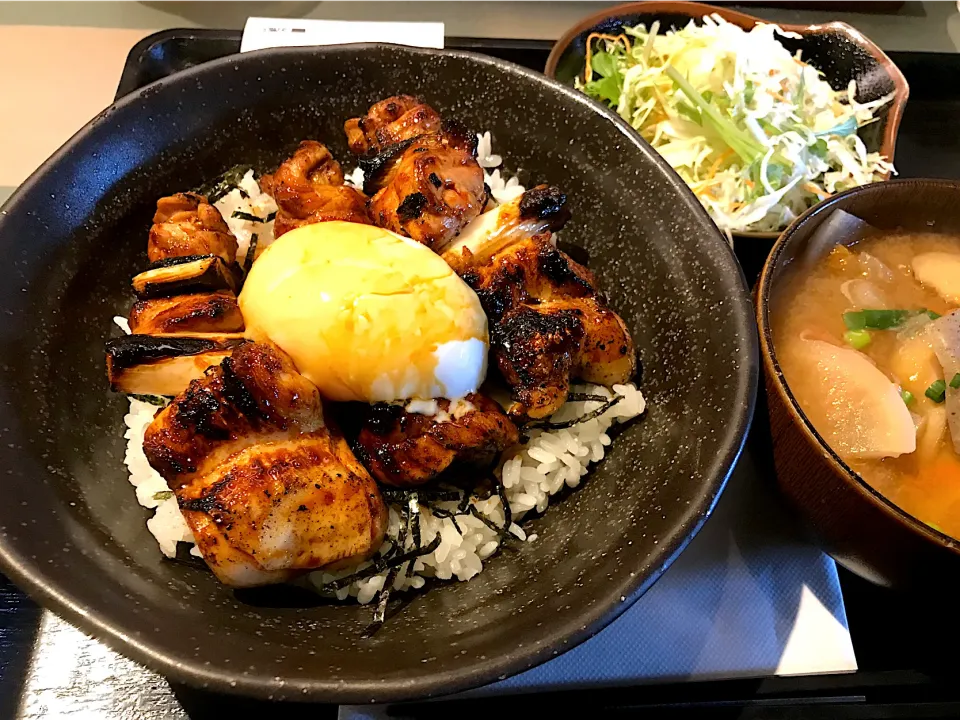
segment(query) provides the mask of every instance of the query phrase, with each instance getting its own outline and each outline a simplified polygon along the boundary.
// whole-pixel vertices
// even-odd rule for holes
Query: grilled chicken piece
[[[142,300],[134,304],[129,315],[130,333],[159,335],[209,333],[231,333],[244,331],[244,323],[235,294],[231,291],[223,290],[215,292],[192,294]]]
[[[401,406],[382,403],[372,406],[357,438],[357,452],[364,464],[379,482],[396,487],[413,487],[429,482],[452,466],[474,465],[481,466],[489,464],[505,449],[518,442],[518,430],[496,402],[475,392],[465,398],[466,403],[458,403],[451,414],[450,401],[443,399],[437,400],[439,412],[432,416],[407,411]]]
[[[555,189],[541,186],[498,208],[493,219],[482,218],[443,253],[449,264],[477,293],[490,322],[491,351],[499,369],[511,389],[514,405],[509,408],[510,415],[535,419],[551,416],[565,402],[572,378],[608,385],[625,382],[636,372],[636,356],[632,339],[622,319],[608,307],[597,291],[594,274],[561,251],[551,241],[550,232],[559,229],[569,216],[564,207],[565,197]]]
[[[236,260],[237,242],[217,209],[208,203],[206,197],[193,193],[178,193],[159,200],[148,239],[148,258],[152,262],[178,257],[200,255],[217,255],[231,266]]]
[[[365,175],[364,191],[371,196],[369,212],[374,224],[409,237],[431,248],[443,247],[460,233],[463,228],[481,213],[487,202],[488,194],[482,170],[476,160],[476,139],[471,133],[453,123],[444,123],[444,129],[410,139],[386,149],[378,156],[359,160]]]
[[[302,572],[319,568],[332,569],[365,560],[381,546],[388,513],[374,481],[353,455],[340,432],[324,421],[318,389],[297,372],[289,357],[273,345],[248,342],[198,380],[160,412],[145,432],[144,449],[147,459],[168,483],[208,565],[222,582],[240,588],[286,581]]]
[[[371,224],[366,207],[366,198],[356,189],[345,185],[341,167],[324,144],[311,140],[304,140],[291,158],[283,162],[274,174],[262,176],[260,183],[262,189],[273,197],[278,206],[274,227],[275,238],[299,226],[320,222],[339,220],[349,222]]]
[[[364,117],[352,118],[345,123],[344,128],[350,150],[358,156],[378,152],[387,147],[424,134],[438,131],[441,126],[441,119],[437,111],[417,98],[409,95],[401,95],[385,99],[373,105]]]

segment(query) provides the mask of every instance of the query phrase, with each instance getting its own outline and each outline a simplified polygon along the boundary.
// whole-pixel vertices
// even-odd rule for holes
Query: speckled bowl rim
[[[663,573],[701,528],[715,506],[743,448],[754,413],[759,371],[758,339],[748,286],[733,252],[693,194],[657,153],[617,116],[575,90],[524,67],[485,55],[466,51],[425,49],[374,43],[362,43],[336,46],[275,48],[228,56],[170,75],[129,94],[100,113],[42,164],[2,206],[1,227],[6,215],[18,212],[19,199],[42,180],[93,127],[144,98],[162,92],[175,92],[177,87],[221,70],[269,56],[307,62],[378,48],[420,57],[424,63],[436,57],[453,57],[486,66],[494,74],[515,74],[537,83],[547,92],[557,93],[611,122],[621,135],[661,171],[664,181],[676,188],[693,220],[713,231],[717,252],[710,264],[727,264],[732,283],[742,288],[727,299],[732,330],[738,340],[739,362],[733,373],[736,387],[729,420],[718,430],[720,448],[703,477],[699,500],[684,507],[684,516],[695,518],[685,529],[659,545],[648,573],[636,572],[608,590],[574,622],[546,630],[544,643],[511,650],[499,656],[485,658],[473,665],[412,678],[383,681],[332,682],[319,677],[302,682],[221,670],[156,649],[153,644],[119,630],[94,607],[78,600],[35,562],[17,553],[4,536],[0,535],[0,568],[34,598],[113,649],[176,681],[220,692],[271,699],[278,697],[294,700],[346,703],[389,702],[443,694],[475,687],[528,669],[592,637],[630,607]]]
[[[881,154],[892,161],[895,155],[897,137],[904,107],[909,97],[909,86],[902,72],[880,47],[851,25],[840,21],[805,25],[777,23],[753,16],[730,8],[682,0],[649,0],[641,2],[627,3],[593,13],[570,28],[553,46],[543,72],[551,79],[555,79],[556,68],[562,56],[574,39],[587,30],[606,20],[635,13],[656,13],[686,15],[695,18],[717,13],[724,19],[744,29],[750,29],[758,23],[775,24],[783,30],[804,36],[834,32],[842,34],[869,53],[892,80],[895,94],[892,101],[880,149]],[[774,231],[754,232],[734,232],[733,236],[750,240],[776,240],[782,233]],[[892,174],[888,172],[880,182],[888,180]]]
[[[772,279],[776,272],[790,272],[781,268],[781,260],[789,249],[798,231],[816,217],[832,211],[848,197],[879,192],[884,186],[899,185],[917,188],[917,197],[922,197],[922,189],[934,186],[954,189],[960,197],[960,180],[922,179],[902,179],[864,185],[839,193],[811,208],[793,221],[781,235],[768,256],[757,285],[755,304],[757,321],[760,332],[760,349],[766,373],[771,380],[791,420],[800,430],[805,439],[828,463],[835,475],[856,490],[866,501],[922,538],[960,555],[960,540],[938,531],[904,510],[871,486],[830,447],[803,411],[790,388],[776,355],[770,320],[770,299],[777,291],[778,284]]]

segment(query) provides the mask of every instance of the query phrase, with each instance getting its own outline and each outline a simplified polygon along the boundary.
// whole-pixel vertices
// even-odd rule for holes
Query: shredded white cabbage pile
[[[856,130],[875,120],[874,111],[892,99],[893,93],[864,104],[855,101],[856,83],[835,92],[817,70],[786,50],[776,36],[799,37],[770,24],[757,24],[749,33],[713,14],[682,29],[659,34],[659,23],[626,29],[621,36],[592,35],[585,80],[577,85],[586,93],[609,104],[659,152],[693,190],[720,228],[727,232],[778,231],[806,209],[835,192],[886,178],[895,169],[881,154],[868,152]]]

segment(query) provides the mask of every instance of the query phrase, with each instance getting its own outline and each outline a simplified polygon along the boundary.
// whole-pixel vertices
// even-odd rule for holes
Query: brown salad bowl
[[[834,196],[803,214],[782,234],[768,258],[756,290],[756,305],[778,484],[799,511],[826,551],[847,569],[878,584],[907,589],[940,587],[960,572],[960,542],[903,511],[865,482],[825,441],[802,410],[786,380],[778,358],[771,328],[771,307],[811,243],[818,228],[839,208],[883,231],[960,235],[960,182],[931,179],[889,181],[860,187]]]
[[[889,159],[893,159],[899,124],[910,91],[905,77],[884,52],[856,29],[842,21],[811,25],[778,24],[785,31],[798,34],[802,38],[778,37],[779,41],[791,52],[802,51],[802,58],[818,70],[835,90],[847,87],[852,79],[857,83],[856,101],[864,103],[894,92],[894,99],[876,111],[876,121],[861,127],[858,132],[869,152],[879,152]],[[716,14],[728,22],[748,30],[764,20],[732,9],[693,2],[654,1],[636,2],[605,9],[585,18],[567,31],[554,45],[544,71],[547,76],[569,85],[584,72],[588,37],[593,33],[620,34],[623,28],[660,21],[662,31],[682,29],[692,19],[698,21],[705,15]],[[777,232],[735,232],[734,236],[767,241],[777,239]]]

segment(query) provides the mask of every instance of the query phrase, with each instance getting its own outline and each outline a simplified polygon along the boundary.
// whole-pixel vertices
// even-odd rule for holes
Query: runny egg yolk
[[[474,291],[450,269],[444,260],[423,245],[378,227],[344,222],[326,222],[302,226],[281,236],[265,250],[252,267],[239,298],[248,339],[273,342],[290,355],[300,372],[317,386],[324,397],[337,401],[381,402],[414,398],[459,398],[477,390],[485,378],[488,343],[487,320]]]

